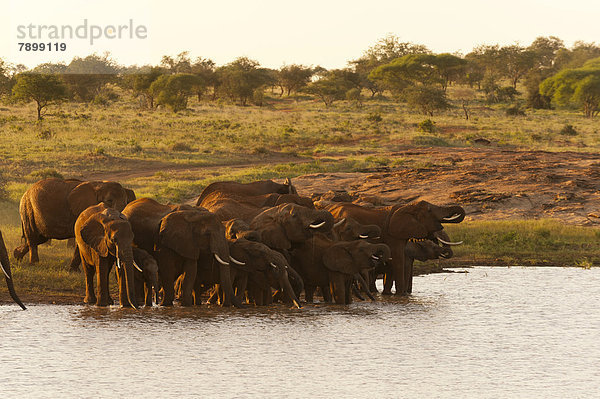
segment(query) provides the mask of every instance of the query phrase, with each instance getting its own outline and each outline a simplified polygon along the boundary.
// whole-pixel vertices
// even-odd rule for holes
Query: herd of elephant
[[[136,199],[135,193],[116,182],[48,178],[33,184],[24,194],[20,203],[22,242],[14,251],[14,258],[19,261],[29,252],[30,263],[39,262],[38,246],[51,239],[75,239],[76,245],[69,269],[76,271],[82,266],[86,285],[85,303],[104,307],[113,303],[109,287],[110,273],[115,263],[120,305],[126,307],[161,305],[170,307],[176,300],[183,306],[198,305],[206,301],[227,306],[243,307],[245,303],[265,305],[280,301],[300,307],[301,293],[309,304],[318,291],[326,303],[350,304],[354,295],[362,299],[361,291],[374,301],[375,279],[381,274],[384,278],[383,295],[389,294],[406,295],[412,292],[413,261],[452,257],[451,246],[461,244],[450,240],[443,228],[443,223],[459,223],[465,218],[465,210],[459,206],[438,206],[424,201],[385,207],[367,207],[348,202],[318,201],[299,195],[289,179],[282,184],[267,180],[243,184],[230,181],[209,184],[192,204],[162,204],[150,198]],[[11,297],[25,310],[14,289],[8,255],[0,232],[0,263]]]

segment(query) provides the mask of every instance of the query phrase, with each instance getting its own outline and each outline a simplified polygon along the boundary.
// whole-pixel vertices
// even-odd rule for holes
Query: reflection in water
[[[31,306],[26,313],[14,306],[0,306],[0,352],[1,356],[0,391],[3,397],[98,397],[154,395],[160,397],[282,397],[455,397],[492,398],[536,397],[553,398],[598,396],[600,349],[600,269],[522,268],[475,268],[466,273],[431,275],[415,279],[416,294],[409,298],[379,297],[379,302],[358,302],[348,306],[313,304],[298,310],[282,305],[261,308],[225,309],[219,307],[128,309],[75,306]]]

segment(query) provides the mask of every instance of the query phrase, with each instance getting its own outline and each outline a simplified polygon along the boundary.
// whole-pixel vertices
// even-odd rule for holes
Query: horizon
[[[474,0],[460,0],[451,4],[436,0],[426,5],[402,4],[389,0],[380,0],[367,7],[363,3],[334,0],[324,3],[310,0],[299,9],[273,0],[265,0],[249,3],[233,0],[212,4],[175,0],[168,9],[161,3],[135,0],[124,3],[113,0],[83,4],[75,0],[58,0],[50,4],[37,1],[35,6],[14,0],[0,0],[11,11],[0,16],[0,26],[7,40],[0,43],[0,58],[12,64],[23,64],[29,68],[47,62],[68,64],[73,58],[109,52],[113,60],[123,66],[158,65],[163,55],[174,56],[186,50],[192,60],[198,57],[208,58],[221,66],[243,56],[256,60],[264,67],[277,69],[286,64],[319,65],[328,69],[346,67],[349,61],[360,57],[366,50],[388,34],[396,35],[401,41],[424,45],[434,53],[457,53],[466,54],[479,45],[508,45],[516,43],[526,46],[539,36],[557,36],[570,48],[576,41],[595,42],[600,33],[594,21],[595,11],[600,12],[600,4],[587,0],[578,0],[568,5],[531,0],[522,3],[515,0],[510,0],[498,6]],[[17,38],[18,26],[31,24],[80,26],[85,19],[99,26],[118,25],[129,21],[147,28],[147,37],[143,39],[98,39],[92,44],[86,39],[51,40],[68,43],[66,52],[18,52],[18,41],[28,41]],[[406,18],[405,15],[427,16],[424,23],[418,18]],[[493,13],[494,22],[488,21]],[[586,9],[582,16],[579,9]]]

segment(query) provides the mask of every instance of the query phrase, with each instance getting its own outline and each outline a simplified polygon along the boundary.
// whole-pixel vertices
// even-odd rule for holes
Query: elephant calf
[[[75,238],[80,254],[86,278],[86,290],[85,303],[94,303],[98,306],[110,306],[110,300],[108,278],[113,265],[116,260],[118,268],[117,272],[119,281],[119,296],[121,307],[137,307],[136,302],[134,277],[133,236],[132,228],[126,217],[118,211],[104,204],[104,203],[89,207],[80,214],[75,223]],[[94,292],[94,272],[97,276],[98,296]]]
[[[135,284],[136,298],[139,303],[145,303],[145,306],[150,307],[153,305],[153,288],[156,295],[156,303],[159,304],[158,295],[159,291],[158,278],[158,265],[156,260],[146,251],[142,249],[133,247],[133,252],[134,260],[137,266],[135,274]]]

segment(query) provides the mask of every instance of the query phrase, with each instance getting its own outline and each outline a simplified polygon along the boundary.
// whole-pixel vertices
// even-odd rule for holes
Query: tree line
[[[348,100],[360,105],[370,98],[388,94],[422,112],[430,115],[449,106],[447,88],[454,85],[453,97],[461,104],[468,120],[468,103],[480,92],[488,103],[513,102],[522,89],[527,107],[536,108],[568,107],[580,109],[586,117],[594,117],[600,109],[600,47],[593,43],[576,42],[570,49],[557,37],[538,37],[529,46],[513,45],[480,45],[466,55],[445,53],[435,54],[425,46],[403,41],[389,34],[369,48],[357,59],[349,61],[346,68],[328,70],[324,68],[294,64],[275,69],[261,67],[257,61],[243,56],[221,67],[209,59],[200,57],[192,60],[187,51],[175,56],[164,56],[158,66],[120,66],[106,54],[101,56],[95,54],[82,58],[76,57],[68,64],[42,64],[30,70],[20,65],[9,65],[0,60],[0,94],[8,101],[34,101],[37,105],[37,117],[41,119],[47,106],[56,101],[73,101],[107,105],[120,97],[113,88],[119,87],[133,95],[141,107],[152,109],[162,105],[176,112],[185,109],[190,97],[195,96],[200,101],[225,100],[238,105],[263,105],[265,91],[270,90],[273,95],[284,96],[303,94],[317,98],[328,107],[338,100]]]

